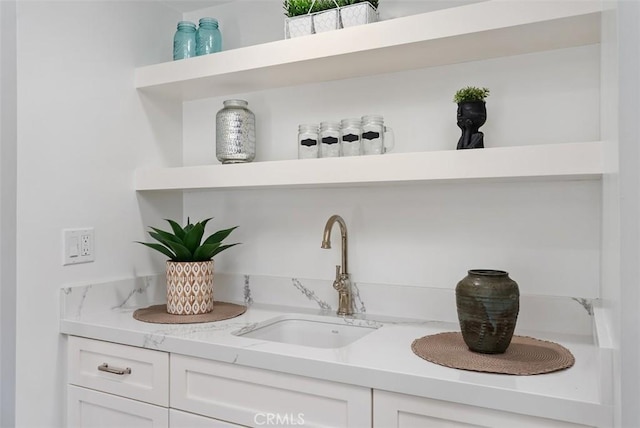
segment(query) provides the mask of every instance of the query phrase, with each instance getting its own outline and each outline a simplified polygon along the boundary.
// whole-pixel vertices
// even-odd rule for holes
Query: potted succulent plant
[[[206,225],[211,218],[192,224],[188,218],[187,224],[183,227],[173,220],[167,220],[171,227],[171,232],[152,227],[149,235],[159,243],[138,242],[169,257],[166,263],[167,289],[167,313],[181,315],[194,315],[207,313],[213,311],[213,257],[221,252],[239,244],[238,243],[222,245],[222,241],[228,237],[237,226],[215,232],[203,240]]]
[[[337,0],[340,7],[340,19],[343,28],[365,24],[378,21],[378,15],[377,10],[378,4],[378,0]]]
[[[463,131],[457,145],[457,149],[485,148],[483,140],[484,134],[478,130],[485,123],[487,114],[486,109],[485,99],[490,93],[489,89],[484,87],[483,88],[468,86],[457,91],[454,96],[454,102],[458,104],[457,113],[457,125]]]

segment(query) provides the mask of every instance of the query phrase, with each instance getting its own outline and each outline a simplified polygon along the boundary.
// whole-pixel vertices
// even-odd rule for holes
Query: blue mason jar
[[[199,20],[199,27],[196,34],[196,56],[204,55],[221,51],[221,33],[218,26],[218,22],[216,19],[208,17],[204,17]]]
[[[180,21],[177,25],[177,30],[174,36],[173,53],[173,59],[178,60],[196,56],[196,26],[193,22],[187,21]]]

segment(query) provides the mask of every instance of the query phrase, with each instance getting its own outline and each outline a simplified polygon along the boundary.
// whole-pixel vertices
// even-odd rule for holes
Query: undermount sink
[[[346,346],[374,331],[382,325],[361,320],[332,318],[326,317],[302,315],[287,315],[270,319],[258,324],[247,327],[232,333],[238,336],[276,342],[313,347],[320,348],[338,348]]]

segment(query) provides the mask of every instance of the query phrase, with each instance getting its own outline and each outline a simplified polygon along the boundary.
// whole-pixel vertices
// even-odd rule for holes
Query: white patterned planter
[[[214,271],[213,260],[200,262],[179,262],[167,261],[166,271],[167,281],[167,312],[171,314],[180,315],[194,315],[207,313],[213,311],[213,275]]]
[[[313,24],[315,33],[319,33],[334,30],[341,28],[339,24],[339,18],[338,9],[331,9],[329,10],[313,14]]]
[[[290,38],[308,35],[313,34],[312,18],[311,15],[303,15],[285,19],[285,38]]]
[[[339,8],[340,12],[342,27],[345,28],[370,23],[378,21],[378,14],[375,8],[368,2],[363,2]]]

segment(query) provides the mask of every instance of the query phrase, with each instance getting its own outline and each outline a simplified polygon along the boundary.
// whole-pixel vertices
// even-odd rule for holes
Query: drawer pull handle
[[[104,364],[98,366],[98,370],[114,374],[119,375],[131,374],[132,371],[131,368],[123,368],[125,369],[115,367],[111,367],[106,363],[102,363]]]

